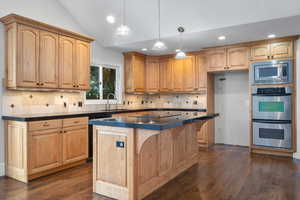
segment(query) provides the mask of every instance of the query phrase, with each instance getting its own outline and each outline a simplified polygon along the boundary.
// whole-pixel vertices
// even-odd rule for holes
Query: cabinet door
[[[76,68],[75,72],[76,86],[77,89],[86,90],[90,89],[89,88],[90,72],[90,45],[89,43],[77,40],[76,43]]]
[[[59,35],[44,31],[40,31],[40,57],[39,63],[40,61],[39,70],[39,75],[40,87],[47,88],[58,88],[59,81],[58,80],[58,44],[59,44],[58,40],[58,36]]]
[[[173,133],[173,142],[174,140],[173,147],[173,165],[176,169],[184,164],[185,164],[186,148],[186,131],[185,126],[179,126],[181,127],[176,127]]]
[[[73,38],[61,36],[59,38],[59,66],[60,74],[59,72],[60,78],[60,83],[59,87],[65,89],[75,89],[76,86],[74,77],[75,73],[75,41]]]
[[[145,57],[137,55],[135,55],[133,61],[133,71],[134,91],[139,92],[144,92],[145,90]]]
[[[247,47],[232,47],[234,48],[229,48],[227,51],[227,66],[228,66],[230,70],[241,70],[248,69],[248,62],[249,58],[248,53],[249,52]]]
[[[64,128],[62,142],[63,140],[63,164],[66,164],[82,160],[88,157],[88,145],[87,147],[88,141],[88,130],[86,126],[83,127],[79,127],[77,128],[75,127],[71,129],[65,129]]]
[[[146,91],[149,92],[158,92],[159,90],[159,61],[157,60],[148,60],[146,64]]]
[[[197,90],[196,80],[197,78],[196,70],[195,65],[195,57],[193,56],[188,56],[187,58],[183,59],[183,90],[186,91],[193,91]]]
[[[201,55],[197,55],[196,58],[196,73],[197,77],[196,82],[197,80],[196,84],[198,85],[198,90],[202,90],[207,88],[207,68],[206,63],[205,56]]]
[[[213,50],[210,52],[208,52],[207,57],[208,67],[208,71],[222,71],[226,70],[226,51],[225,49],[219,49],[217,50]]]
[[[253,46],[250,48],[251,60],[267,60],[269,58],[270,54],[270,48],[269,44],[260,44],[262,45],[257,45]]]
[[[275,59],[292,58],[293,56],[293,43],[292,41],[288,41],[286,42],[282,42],[274,43],[270,45],[271,57],[271,59]]]
[[[160,75],[159,79],[160,85],[159,83],[160,89],[160,91],[165,92],[171,91],[173,90],[172,73],[172,60],[168,58],[165,58],[160,60],[159,69],[159,75]]]
[[[59,129],[50,129],[46,130],[42,130],[31,132],[29,134],[29,156],[28,160],[29,162],[29,173],[30,175],[36,173],[55,168],[60,166],[62,162],[61,161],[62,157],[61,156],[61,135]]]
[[[39,79],[39,30],[23,25],[19,25],[18,28],[18,47],[17,52],[18,50],[17,67],[17,86],[20,87],[24,87],[28,88],[33,87],[38,87]]]
[[[199,144],[202,145],[207,146],[208,144],[207,129],[208,124],[206,123],[204,123],[201,128],[202,129],[198,130],[197,135],[198,140],[197,138]]]
[[[183,91],[183,70],[184,60],[182,59],[174,59],[173,62],[173,90],[176,91]]]
[[[125,75],[124,73],[125,81],[125,88],[126,92],[131,93],[129,92],[134,92],[133,83],[133,65],[132,67],[133,63],[132,64],[133,60],[133,56],[129,55],[126,55],[125,53],[124,58],[124,65],[125,69],[124,71]]]

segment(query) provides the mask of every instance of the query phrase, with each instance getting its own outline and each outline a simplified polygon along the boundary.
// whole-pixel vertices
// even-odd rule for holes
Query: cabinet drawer
[[[88,125],[88,117],[80,117],[76,118],[71,118],[63,119],[63,127],[65,127],[77,125]]]
[[[62,120],[46,120],[42,121],[38,121],[30,122],[28,123],[29,131],[40,130],[49,129],[60,128],[62,125]]]

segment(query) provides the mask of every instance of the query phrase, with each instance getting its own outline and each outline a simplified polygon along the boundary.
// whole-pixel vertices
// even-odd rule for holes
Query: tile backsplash
[[[75,93],[67,92],[47,92],[25,91],[7,91],[4,92],[3,99],[3,114],[21,114],[46,113],[69,112],[99,110],[105,109],[105,105],[97,104],[84,104],[84,92]],[[111,109],[120,108],[206,108],[206,93],[201,94],[166,94],[140,95],[126,94],[123,98],[123,104],[119,105],[111,105]],[[79,102],[83,102],[81,107]]]

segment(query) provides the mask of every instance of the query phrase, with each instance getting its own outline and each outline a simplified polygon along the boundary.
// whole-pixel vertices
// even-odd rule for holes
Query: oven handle
[[[291,93],[287,93],[285,94],[252,94],[252,96],[291,96]]]
[[[252,119],[252,122],[263,123],[279,124],[291,124],[292,121],[290,120],[272,120],[258,119]]]

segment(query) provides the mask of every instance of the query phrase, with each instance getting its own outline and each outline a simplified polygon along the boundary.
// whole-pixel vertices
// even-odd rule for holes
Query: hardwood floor
[[[199,164],[194,166],[170,182],[147,197],[146,200],[154,200],[158,199],[167,200],[250,200],[295,200],[300,199],[300,161],[287,158],[256,155],[249,155],[247,148],[217,145],[213,148],[208,150],[201,151],[199,155],[200,159]],[[89,163],[81,166],[77,167],[32,181],[27,185],[8,178],[0,178],[0,200],[78,200],[103,200],[110,199],[92,193],[92,165]]]

